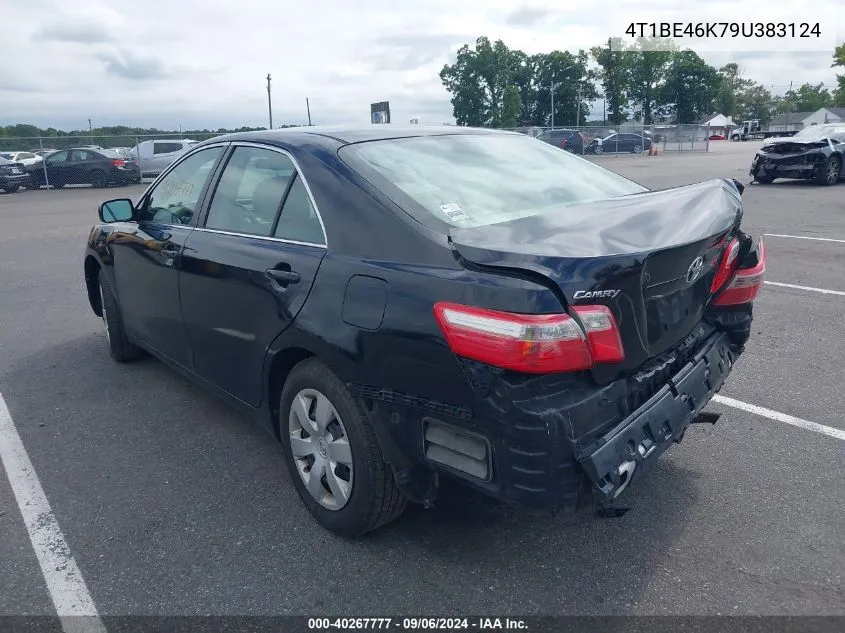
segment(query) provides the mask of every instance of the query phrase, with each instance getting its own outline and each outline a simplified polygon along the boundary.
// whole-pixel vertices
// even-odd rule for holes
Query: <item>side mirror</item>
[[[130,199],[117,199],[103,202],[98,209],[99,215],[101,221],[106,222],[122,222],[131,221],[134,216],[134,205]]]

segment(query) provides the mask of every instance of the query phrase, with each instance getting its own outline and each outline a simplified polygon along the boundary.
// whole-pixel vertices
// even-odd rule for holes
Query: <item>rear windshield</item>
[[[115,151],[107,149],[101,150],[96,150],[101,154],[107,158],[120,159],[124,158],[123,155]]]
[[[647,191],[645,187],[542,141],[519,134],[460,134],[371,141],[344,146],[339,152],[341,158],[401,207],[413,215],[420,209],[452,226],[465,227],[483,226],[548,212],[569,205]]]

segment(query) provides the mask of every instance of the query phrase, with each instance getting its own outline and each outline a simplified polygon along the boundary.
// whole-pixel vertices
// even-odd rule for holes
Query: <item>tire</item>
[[[842,175],[842,160],[839,156],[833,155],[827,158],[827,160],[819,171],[816,177],[816,182],[822,185],[831,186],[838,183]]]
[[[108,283],[101,273],[98,278],[102,316],[106,331],[109,353],[116,362],[128,362],[142,357],[145,352],[130,342],[126,336],[121,312],[114,295]]]
[[[104,188],[108,186],[108,178],[105,172],[101,170],[93,170],[89,175],[89,180],[91,184],[94,188]]]
[[[632,153],[638,154],[643,152],[643,146],[638,144],[634,146],[632,150]]]
[[[763,184],[770,184],[774,181],[774,177],[770,176],[756,176],[755,178],[758,183]]]
[[[603,153],[603,148],[601,145],[597,145],[594,149],[594,153],[597,155],[599,155]]]
[[[390,523],[402,515],[408,500],[399,490],[390,467],[385,463],[379,443],[361,404],[351,395],[345,385],[323,361],[312,358],[297,364],[286,381],[280,398],[279,429],[283,450],[291,478],[303,503],[318,523],[328,530],[344,537],[357,537]],[[322,418],[329,421],[322,432],[315,422],[316,402],[321,402],[321,408],[331,414]],[[309,492],[310,472],[320,466],[321,478],[310,485],[316,494]],[[331,460],[332,446],[338,446],[337,460]],[[328,488],[330,475],[336,484]],[[294,457],[294,444],[299,457]]]
[[[21,185],[15,184],[13,185],[9,185],[5,187],[5,191],[10,194],[15,193],[19,190],[20,186]]]

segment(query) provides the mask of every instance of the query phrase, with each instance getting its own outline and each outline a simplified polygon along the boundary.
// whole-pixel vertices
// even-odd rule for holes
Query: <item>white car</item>
[[[32,152],[20,151],[15,152],[2,152],[0,155],[8,160],[22,164],[28,168],[39,165],[43,160],[43,158]]]
[[[131,150],[132,157],[139,161],[142,177],[156,177],[173,162],[199,142],[191,139],[167,139],[165,140],[149,140],[141,142]]]

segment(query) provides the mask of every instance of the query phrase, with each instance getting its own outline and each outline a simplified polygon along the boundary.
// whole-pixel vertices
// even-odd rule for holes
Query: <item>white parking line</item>
[[[2,394],[0,394],[0,458],[18,505],[49,592],[65,633],[105,633],[105,629],[79,569],[66,542],[35,471],[15,426]]]
[[[833,295],[845,296],[845,291],[841,291],[798,285],[782,283],[778,282],[764,281],[764,284],[807,291],[817,292],[819,293]]]
[[[841,243],[845,243],[845,239],[820,238],[816,237],[802,236],[789,235],[781,234],[773,234],[765,233],[762,235],[769,237],[775,237],[797,239],[820,241],[828,242]]]
[[[845,431],[792,416],[762,407],[716,394],[712,399],[712,401],[781,422],[830,436],[841,440],[845,440]]]

